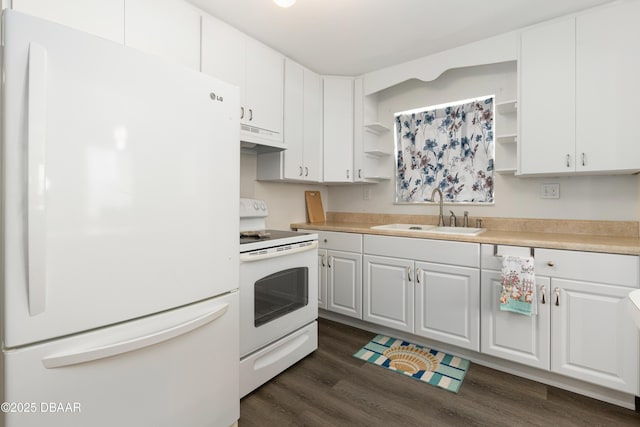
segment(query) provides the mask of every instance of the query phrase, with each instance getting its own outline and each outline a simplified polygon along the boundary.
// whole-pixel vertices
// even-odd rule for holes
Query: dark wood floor
[[[501,372],[472,363],[458,394],[451,393],[354,358],[353,354],[372,338],[374,334],[337,323],[321,319],[319,323],[319,346],[318,350],[246,397],[241,402],[240,427],[297,426],[552,426],[640,426],[640,413]]]

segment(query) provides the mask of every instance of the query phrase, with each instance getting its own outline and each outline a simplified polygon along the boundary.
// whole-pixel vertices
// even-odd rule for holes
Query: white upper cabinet
[[[519,173],[524,175],[545,174],[596,173],[632,173],[640,170],[640,139],[632,126],[636,118],[634,102],[640,94],[640,81],[636,76],[640,61],[637,53],[640,48],[640,30],[635,21],[640,14],[640,1],[627,1],[591,10],[573,17],[539,25],[523,31],[521,35],[519,68],[518,137]]]
[[[324,182],[353,182],[354,136],[354,78],[344,77],[325,76],[323,80],[323,98],[324,164]]]
[[[200,11],[183,0],[125,0],[125,44],[145,52],[157,55],[199,71],[200,67]]]
[[[289,59],[285,60],[285,92],[284,139],[287,150],[283,153],[284,159],[284,179],[312,181],[318,182],[322,180],[322,80],[320,76]]]
[[[259,42],[247,36],[215,18],[204,16],[202,22],[202,71],[218,78],[239,86],[241,97],[241,140],[253,143],[259,143],[284,149],[283,134],[284,60],[282,55]]]
[[[270,139],[282,141],[283,117],[284,75],[284,56],[257,41],[246,37],[246,64],[245,123],[253,127],[272,132]]]
[[[562,173],[572,171],[575,165],[575,24],[572,18],[532,28],[522,32],[521,37],[519,68],[519,79],[520,87],[518,109],[519,140],[518,144],[519,174]]]
[[[262,153],[258,155],[258,169],[257,176],[258,180],[277,180],[322,182],[322,77],[286,57],[285,62],[284,104],[284,143],[287,149],[283,151]]]
[[[124,44],[125,0],[60,0],[56,1],[48,0],[12,0],[12,9],[51,21],[99,36],[121,44]]]
[[[634,125],[637,121],[636,103],[640,94],[640,80],[637,75],[640,64],[640,27],[637,22],[640,15],[640,1],[629,1],[622,4],[578,15],[576,19],[576,136],[577,156],[576,171],[637,171],[640,167],[640,137]]]

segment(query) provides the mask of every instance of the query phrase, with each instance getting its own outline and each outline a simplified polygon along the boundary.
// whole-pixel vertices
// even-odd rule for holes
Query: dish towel
[[[503,256],[501,285],[502,283],[502,290],[500,298],[500,310],[505,311],[509,311],[529,316],[533,315],[537,315],[537,304],[535,284],[534,261],[534,257]]]

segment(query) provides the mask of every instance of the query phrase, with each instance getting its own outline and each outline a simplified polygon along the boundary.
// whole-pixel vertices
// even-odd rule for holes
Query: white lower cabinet
[[[415,299],[415,334],[439,341],[476,351],[480,351],[480,284],[479,269],[452,265],[416,262]]]
[[[551,285],[553,292],[553,305],[551,309],[551,370],[561,374],[621,391],[638,395],[638,355],[638,331],[630,317],[627,299],[630,289],[622,287],[586,282],[551,278]]]
[[[319,238],[318,265],[319,284],[318,303],[319,308],[362,320],[362,234],[311,230],[300,229],[299,231],[317,233]]]
[[[334,251],[327,251],[327,310],[360,319],[362,318],[362,254]]]
[[[327,309],[327,274],[326,270],[327,254],[327,250],[323,249],[319,249],[318,252],[318,309]]]
[[[542,249],[535,249],[535,260],[538,314],[530,316],[500,311],[499,306],[501,255],[529,253],[529,248],[501,246],[494,252],[494,245],[482,245],[482,352],[623,392],[639,395],[639,333],[630,316],[627,306],[627,296],[632,289],[640,287],[640,262],[637,256]]]
[[[397,329],[442,342],[477,351],[480,349],[480,309],[479,244],[367,235],[364,242],[363,320]],[[396,258],[391,255],[403,256],[407,258]],[[439,262],[425,262],[433,260]]]
[[[527,316],[500,310],[499,303],[502,288],[500,271],[483,270],[481,276],[481,308],[481,351],[484,353],[541,369],[548,370],[550,366],[550,309],[551,305],[548,298],[550,286],[550,278],[536,278],[538,316]],[[542,289],[544,289],[545,299],[542,303]]]
[[[363,320],[403,331],[413,332],[414,326],[414,262],[411,260],[365,255],[363,262],[364,269],[363,274]]]

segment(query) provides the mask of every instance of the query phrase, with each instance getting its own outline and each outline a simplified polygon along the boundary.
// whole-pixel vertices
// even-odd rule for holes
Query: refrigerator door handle
[[[44,312],[46,307],[46,252],[44,239],[45,235],[46,215],[46,164],[47,72],[47,50],[41,45],[33,42],[29,43],[28,64],[27,154],[28,158],[28,227],[27,231],[28,259],[28,293],[29,315],[34,316]]]
[[[210,312],[169,328],[142,336],[102,346],[46,356],[42,360],[44,367],[48,369],[59,368],[93,361],[122,354],[133,351],[178,337],[201,327],[221,317],[228,311],[229,303],[223,303]]]

